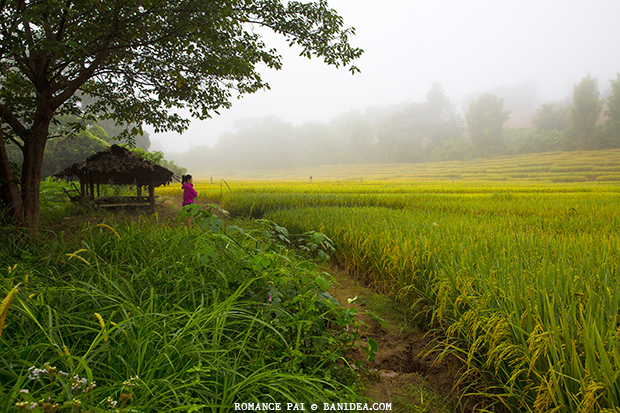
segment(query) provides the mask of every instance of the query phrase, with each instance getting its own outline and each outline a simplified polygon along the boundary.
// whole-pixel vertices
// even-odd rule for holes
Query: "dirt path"
[[[393,403],[393,411],[410,412],[448,412],[453,411],[455,396],[454,387],[459,366],[455,359],[436,361],[438,352],[428,352],[433,336],[417,328],[411,327],[398,312],[397,306],[374,310],[377,306],[372,297],[378,296],[351,276],[332,266],[330,272],[336,281],[331,288],[330,294],[344,306],[348,308],[352,306],[358,310],[357,319],[366,325],[360,335],[359,344],[366,348],[369,336],[377,342],[378,350],[373,361],[368,367],[368,372],[362,375],[365,386],[365,396],[378,403]],[[357,360],[366,360],[366,355],[360,347],[350,351],[349,358],[350,362]],[[388,323],[387,328],[381,326],[379,322],[367,314],[367,310],[378,315]],[[349,303],[348,299],[356,298],[354,302]]]

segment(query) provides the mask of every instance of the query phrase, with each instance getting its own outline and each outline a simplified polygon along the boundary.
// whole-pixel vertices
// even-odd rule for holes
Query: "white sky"
[[[298,56],[299,51],[270,36],[265,39],[268,46],[276,46],[284,58],[284,68],[279,71],[261,71],[272,88],[234,101],[232,109],[220,111],[221,115],[205,121],[193,121],[190,129],[181,135],[174,133],[154,134],[150,129],[153,150],[162,150],[167,154],[187,151],[193,146],[214,144],[221,134],[233,130],[235,121],[246,117],[257,118],[274,115],[285,121],[297,124],[312,120],[328,121],[341,113],[408,101],[423,102],[432,82],[438,82],[458,108],[466,95],[489,90],[495,87],[533,81],[537,84],[540,102],[561,99],[572,94],[573,85],[589,73],[598,79],[600,90],[604,92],[620,70],[620,22],[620,0],[328,0],[329,4],[344,18],[345,26],[357,28],[351,43],[365,51],[357,63],[362,72],[352,76],[346,69],[328,66],[319,59],[310,60]]]

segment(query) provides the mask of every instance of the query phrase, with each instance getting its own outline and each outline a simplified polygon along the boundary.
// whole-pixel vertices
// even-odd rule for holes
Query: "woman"
[[[192,176],[188,174],[189,175],[183,175],[182,178],[183,200],[182,206],[195,203],[194,202],[195,197],[196,199],[197,193],[193,186],[193,180]]]

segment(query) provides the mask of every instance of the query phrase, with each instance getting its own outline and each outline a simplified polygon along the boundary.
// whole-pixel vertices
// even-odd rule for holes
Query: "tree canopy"
[[[586,149],[595,149],[597,144],[596,139],[597,124],[602,110],[602,103],[597,79],[588,74],[577,84],[573,87],[573,102],[569,114],[569,131],[567,144],[569,145],[569,149],[585,150]]]
[[[486,93],[470,103],[469,110],[466,117],[471,142],[479,153],[485,156],[500,154],[505,144],[503,133],[503,124],[510,118],[510,111],[504,111],[504,101],[496,96],[488,93]]]
[[[121,2],[104,2],[96,0],[41,1],[5,0],[0,3],[0,177],[3,182],[2,197],[15,218],[26,225],[37,225],[39,211],[38,194],[43,155],[51,124],[57,116],[65,114],[77,115],[81,121],[96,116],[103,119],[114,119],[117,123],[135,125],[130,132],[139,133],[144,124],[152,125],[156,132],[167,130],[184,131],[190,120],[179,115],[181,108],[200,119],[211,117],[221,108],[230,107],[232,98],[270,87],[257,70],[259,65],[277,69],[282,67],[281,56],[266,44],[257,32],[258,27],[266,28],[285,37],[289,44],[300,48],[300,56],[320,56],[327,64],[346,67],[354,73],[359,69],[353,64],[363,51],[348,44],[355,29],[344,27],[343,19],[323,0],[312,2],[269,0],[128,0]],[[21,183],[16,182],[6,155],[6,144],[16,145],[23,153]],[[70,125],[61,135],[78,131],[84,124],[77,122]],[[88,96],[90,104],[82,104],[80,96]]]
[[[611,88],[611,93],[606,102],[605,114],[607,118],[604,125],[604,135],[606,146],[613,147],[618,147],[620,144],[620,73],[618,73],[615,79],[610,80]]]
[[[555,130],[560,131],[565,130],[568,126],[568,115],[569,107],[556,103],[551,102],[541,104],[536,111],[535,117],[532,122],[534,129],[538,132]]]

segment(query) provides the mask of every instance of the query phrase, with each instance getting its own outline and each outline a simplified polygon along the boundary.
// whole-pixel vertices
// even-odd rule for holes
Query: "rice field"
[[[430,327],[442,332],[448,351],[462,359],[468,393],[489,396],[494,402],[489,409],[504,408],[514,412],[620,412],[620,196],[618,150],[568,155],[563,153],[487,161],[475,164],[408,166],[422,171],[437,168],[425,178],[405,180],[397,169],[405,166],[393,166],[391,178],[369,167],[367,179],[343,179],[341,174],[332,179],[297,180],[249,181],[221,180],[196,184],[201,197],[219,202],[233,214],[269,218],[293,232],[322,231],[337,245],[333,259],[380,291],[400,299],[404,307]]]
[[[393,209],[382,207],[338,207],[289,209],[272,212],[268,217],[293,230],[315,229],[325,232],[335,243],[340,264],[361,276],[377,289],[397,297],[412,311],[429,324],[444,331],[453,352],[462,359],[469,375],[482,376],[493,386],[484,390],[512,411],[562,412],[593,411],[620,406],[618,380],[620,349],[618,338],[618,313],[620,294],[618,283],[619,243],[617,218],[592,222],[587,214],[578,214],[590,206],[589,201],[555,219],[548,212],[529,215],[489,212]],[[613,211],[612,200],[600,199],[601,211]]]
[[[290,170],[244,171],[231,169],[227,170],[210,170],[206,164],[202,169],[188,172],[209,182],[213,179],[215,185],[219,185],[221,177],[229,181],[254,180],[301,182],[319,181],[362,182],[372,181],[441,182],[474,182],[478,181],[519,183],[526,182],[531,184],[550,183],[608,182],[615,183],[620,182],[620,150],[566,152],[552,152],[514,156],[507,156],[463,162],[456,161],[413,164],[334,165],[298,168]]]

